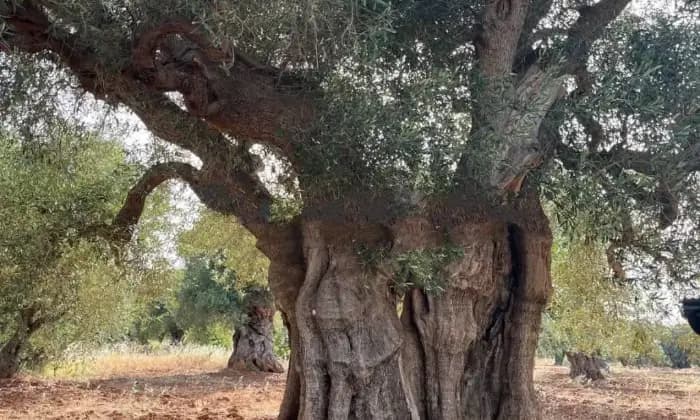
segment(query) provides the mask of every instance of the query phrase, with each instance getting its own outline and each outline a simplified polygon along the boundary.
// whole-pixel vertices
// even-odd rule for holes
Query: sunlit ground
[[[700,369],[696,368],[691,369],[675,370],[668,368],[658,368],[638,369],[613,366],[608,379],[592,384],[570,379],[568,375],[568,368],[553,366],[551,362],[538,360],[535,372],[535,382],[545,419],[700,419]]]
[[[225,350],[212,347],[166,348],[148,353],[138,348],[124,346],[101,351],[87,357],[73,357],[70,361],[49,367],[39,374],[24,375],[15,380],[0,382],[0,419],[273,419],[283,394],[285,375],[240,372],[222,370],[228,355]],[[629,369],[614,366],[610,379],[592,384],[571,380],[565,367],[554,367],[549,361],[538,360],[535,376],[536,386],[546,419],[687,419],[700,418],[700,369],[677,370],[665,369]]]

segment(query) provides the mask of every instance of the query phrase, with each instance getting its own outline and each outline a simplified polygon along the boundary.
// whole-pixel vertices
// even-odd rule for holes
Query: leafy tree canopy
[[[143,339],[152,338],[162,339],[165,335],[182,330],[186,339],[207,342],[214,341],[228,346],[232,328],[245,322],[248,305],[261,303],[257,300],[261,298],[266,306],[271,306],[270,295],[266,288],[269,261],[255,246],[255,238],[231,217],[218,214],[208,210],[202,210],[191,228],[181,232],[176,239],[178,255],[185,259],[185,267],[168,290],[150,303],[150,312],[141,314],[134,332]]]
[[[231,287],[241,289],[247,286],[265,286],[267,279],[267,272],[269,261],[255,246],[256,239],[247,231],[232,217],[218,214],[204,209],[192,228],[179,235],[178,242],[178,252],[182,257],[191,260],[201,257],[217,260],[220,265],[235,274],[235,280],[232,276]]]
[[[98,234],[116,217],[124,198],[124,192],[133,182],[139,167],[126,162],[123,150],[117,143],[76,133],[67,125],[49,126],[45,134],[52,142],[26,144],[25,139],[7,133],[2,135],[0,154],[0,215],[4,223],[0,234],[0,344],[19,335],[40,359],[53,356],[71,342],[82,340],[98,342],[121,334],[128,323],[132,305],[151,290],[159,288],[159,265],[156,259],[146,268],[139,259],[123,259],[124,264],[116,264],[112,247]],[[144,229],[141,236],[145,238],[156,233]],[[112,298],[109,305],[103,304],[106,292]],[[145,220],[156,214],[149,209]]]
[[[609,277],[604,248],[598,243],[577,240],[573,241],[560,237],[555,244],[552,264],[554,293],[543,322],[541,349],[552,355],[562,355],[564,351],[581,352],[632,362],[661,364],[664,359],[659,342],[661,338],[661,327],[654,324],[655,318],[646,312],[646,308],[640,307],[637,293],[632,289]]]
[[[53,115],[66,113],[65,91],[84,92],[134,112],[154,135],[196,154],[203,162],[201,169],[181,163],[155,168],[150,179],[175,176],[187,181],[209,208],[238,216],[245,227],[260,237],[271,220],[271,203],[275,197],[302,197],[304,213],[313,214],[336,200],[372,205],[344,205],[341,213],[366,213],[378,219],[432,207],[440,197],[473,193],[494,204],[524,187],[538,187],[556,206],[564,227],[574,214],[593,219],[588,234],[608,242],[607,257],[618,278],[696,281],[698,203],[700,62],[697,1],[674,2],[674,7],[652,8],[643,17],[628,8],[643,5],[629,0],[543,0],[508,2],[508,9],[499,9],[500,2],[313,0],[260,2],[160,1],[10,1],[1,4],[3,51],[2,93],[7,103],[4,114],[20,115],[13,125],[35,127]],[[259,179],[261,165],[252,144],[278,157],[282,192]]]

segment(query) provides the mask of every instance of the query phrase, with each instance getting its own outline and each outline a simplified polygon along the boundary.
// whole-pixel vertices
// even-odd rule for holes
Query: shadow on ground
[[[134,374],[84,380],[50,380],[25,377],[16,380],[0,381],[0,419],[147,419],[151,420],[190,419],[204,420],[215,419],[274,419],[283,394],[285,375],[231,370],[215,371],[194,371],[184,367],[175,371],[150,371],[146,369]],[[592,384],[583,384],[568,377],[566,368],[538,363],[535,374],[535,382],[545,420],[592,419],[700,419],[700,370],[640,369],[614,369],[610,379]]]

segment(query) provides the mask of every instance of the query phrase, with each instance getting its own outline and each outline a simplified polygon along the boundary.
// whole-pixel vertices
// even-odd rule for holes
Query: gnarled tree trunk
[[[19,370],[20,364],[20,352],[24,343],[20,334],[15,334],[5,343],[0,346],[0,379],[9,378],[13,377]]]
[[[405,218],[390,224],[307,220],[302,223],[299,241],[305,253],[302,260],[288,260],[280,266],[299,268],[302,261],[305,274],[297,290],[272,278],[281,272],[271,267],[271,288],[289,324],[292,349],[288,389],[279,419],[442,419],[447,420],[498,418],[538,419],[539,414],[532,382],[535,350],[541,314],[550,291],[549,267],[551,236],[544,216],[537,208],[517,217],[476,212],[437,220],[442,216]],[[395,292],[393,275],[389,267],[368,268],[358,255],[358,245],[371,249],[389,249],[390,258],[411,251],[457,246],[463,250],[463,255],[443,267],[444,292],[431,294],[413,287],[401,297]]]
[[[278,418],[284,420],[295,420],[299,416],[301,393],[301,386],[299,354],[300,350],[299,333],[297,326],[295,311],[298,294],[305,277],[305,265],[302,246],[302,239],[299,224],[295,222],[276,230],[266,230],[267,234],[259,240],[258,246],[267,250],[267,254],[270,259],[270,265],[268,271],[270,289],[275,299],[275,303],[281,314],[288,332],[290,348],[290,357],[285,392]]]
[[[18,317],[16,331],[6,343],[0,343],[0,378],[10,378],[19,372],[21,354],[31,335],[39,329],[44,324],[49,321],[49,317],[37,316],[38,310],[34,307],[30,306],[21,310]]]
[[[570,364],[570,370],[569,374],[571,378],[574,378],[582,376],[591,380],[601,380],[605,378],[603,371],[608,369],[607,363],[600,358],[594,355],[588,355],[582,352],[566,352],[566,357]]]
[[[257,290],[247,294],[244,305],[247,309],[245,323],[236,328],[233,338],[233,351],[227,363],[229,368],[239,368],[256,369],[262,371],[279,373],[284,372],[283,366],[274,354],[273,339],[273,319],[275,310],[268,292],[264,290]]]

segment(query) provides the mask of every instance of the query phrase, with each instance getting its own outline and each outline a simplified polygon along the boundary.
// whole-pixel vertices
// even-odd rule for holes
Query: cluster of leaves
[[[554,357],[558,361],[563,360],[564,351],[578,351],[620,361],[625,365],[648,366],[661,366],[669,364],[676,368],[698,363],[698,338],[687,325],[670,327],[662,324],[643,302],[643,296],[628,284],[623,284],[610,278],[605,255],[600,244],[590,241],[572,240],[559,236],[555,244],[552,265],[554,294],[543,320],[538,351],[543,355]]]
[[[144,344],[167,341],[176,344],[187,342],[217,345],[230,348],[232,327],[242,320],[241,305],[242,295],[235,289],[236,275],[221,264],[221,259],[208,259],[204,257],[189,258],[184,270],[174,273],[170,287],[153,296],[151,301],[147,302],[133,320],[128,333],[129,339]]]
[[[462,248],[454,246],[446,246],[435,249],[414,250],[401,254],[395,257],[396,268],[394,272],[393,281],[394,288],[400,293],[405,293],[412,288],[418,288],[429,294],[439,294],[443,292],[447,280],[444,276],[445,267],[463,256],[463,252]]]
[[[444,291],[447,280],[445,276],[445,268],[450,264],[462,258],[464,254],[462,248],[452,245],[428,249],[412,250],[396,255],[391,255],[388,249],[383,247],[372,248],[362,245],[355,248],[358,257],[365,269],[372,271],[388,268],[392,288],[399,294],[404,294],[413,289],[419,289],[429,294],[438,295]]]
[[[243,293],[236,288],[237,274],[224,266],[220,258],[209,259],[200,257],[189,260],[185,271],[183,281],[177,296],[177,307],[176,318],[181,326],[190,331],[206,331],[212,324],[239,325],[243,316]]]
[[[88,243],[72,249],[61,258],[60,266],[47,277],[48,287],[44,288],[39,299],[43,313],[49,315],[49,321],[31,336],[23,353],[23,362],[26,367],[37,367],[60,358],[66,348],[78,343],[90,347],[123,340],[133,320],[142,310],[143,304],[158,294],[169,281],[169,273],[164,266],[151,267],[117,264],[107,255],[104,248],[97,248]],[[44,305],[59,298],[63,303],[50,307]]]
[[[302,210],[303,204],[301,200],[295,197],[274,197],[270,210],[270,220],[274,223],[285,223],[290,221],[300,214]]]
[[[269,261],[256,247],[256,239],[231,216],[227,216],[207,210],[203,210],[194,226],[181,234],[178,239],[178,254],[187,259],[205,256],[209,259],[216,258],[221,258],[220,264],[235,273],[236,278],[235,287],[260,286],[267,284],[267,273]]]
[[[299,157],[303,170],[299,177],[301,185],[306,186],[305,197],[338,198],[349,193],[367,191],[383,192],[390,191],[404,198],[415,192],[423,194],[442,193],[448,191],[469,127],[469,119],[454,108],[465,99],[465,90],[456,74],[441,69],[411,70],[404,59],[398,61],[393,68],[383,69],[358,63],[351,63],[342,67],[323,82],[324,96],[317,102],[322,112],[310,129],[299,134],[306,144]]]
[[[390,250],[387,246],[370,247],[363,243],[355,245],[355,251],[360,262],[366,271],[376,272],[381,267],[379,266],[388,259],[390,255]]]
[[[42,362],[56,355],[71,342],[82,340],[100,342],[114,338],[124,331],[138,297],[158,288],[161,267],[155,259],[148,269],[135,260],[120,265],[115,262],[111,246],[95,235],[98,228],[110,224],[121,204],[125,193],[139,169],[127,163],[121,146],[92,136],[79,135],[66,124],[48,126],[41,143],[26,142],[26,138],[5,133],[0,136],[0,215],[4,223],[0,234],[0,347],[12,336],[23,331],[25,325],[34,324],[24,336],[22,357],[30,364]],[[107,296],[110,304],[104,304]]]

